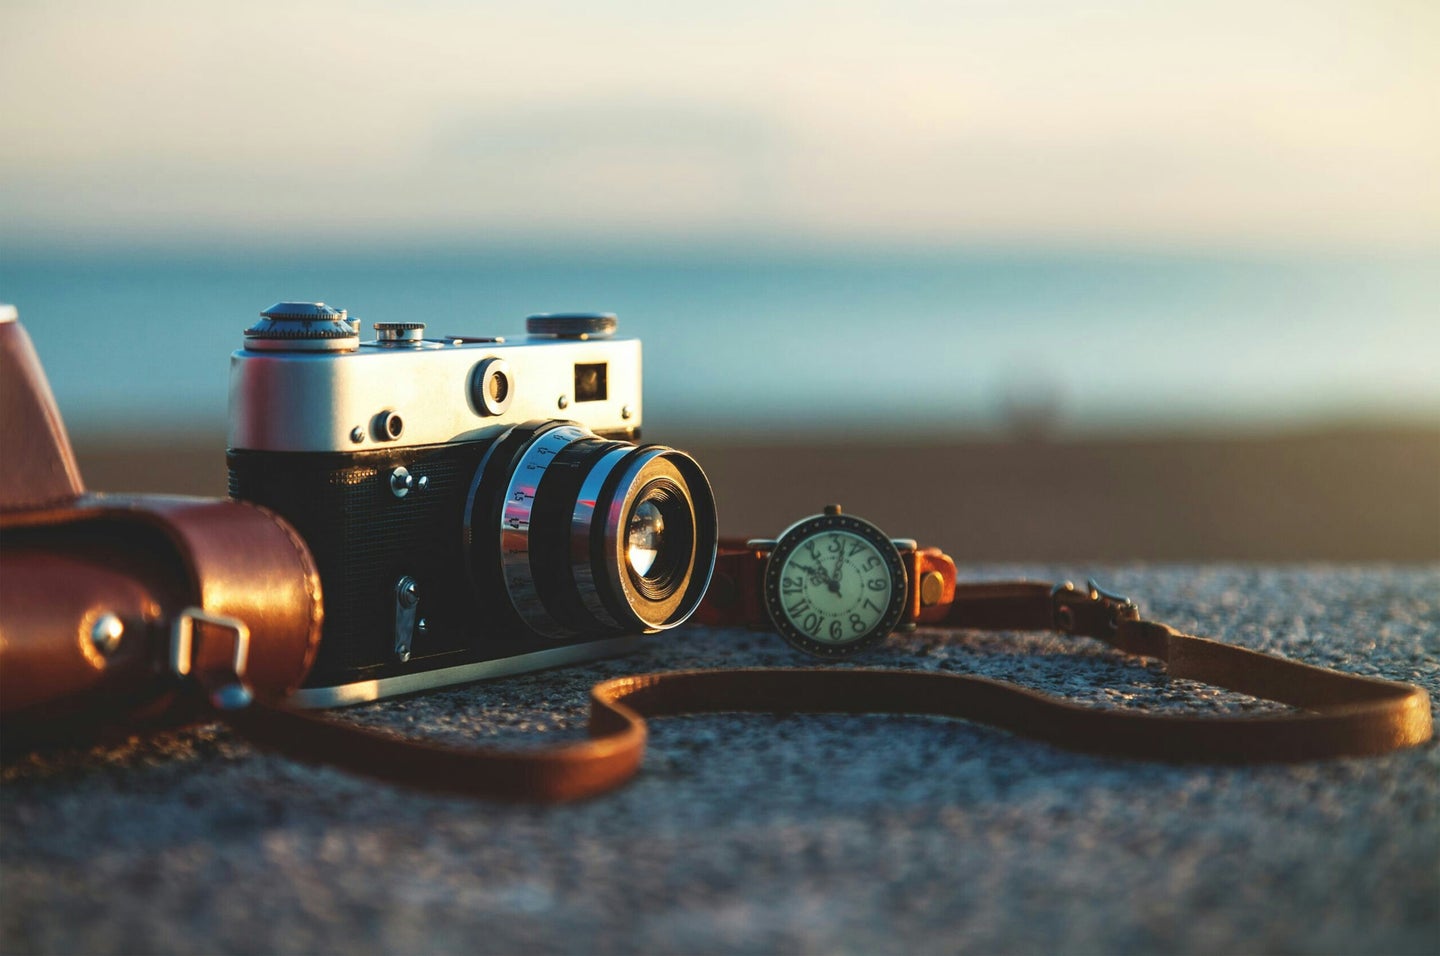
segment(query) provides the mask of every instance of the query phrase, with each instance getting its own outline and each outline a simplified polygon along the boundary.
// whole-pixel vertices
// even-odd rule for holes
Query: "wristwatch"
[[[890,538],[874,524],[844,512],[839,505],[827,505],[821,514],[809,516],[788,527],[777,539],[722,540],[710,587],[693,620],[710,625],[742,625],[777,630],[792,646],[818,657],[844,657],[871,647],[899,628],[943,621],[955,589],[955,565],[939,548],[920,548],[914,539]]]

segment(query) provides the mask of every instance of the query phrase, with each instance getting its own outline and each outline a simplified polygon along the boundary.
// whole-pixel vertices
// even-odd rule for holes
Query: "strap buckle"
[[[1130,598],[1102,588],[1093,578],[1087,578],[1085,591],[1079,591],[1071,581],[1058,584],[1051,591],[1054,604],[1054,627],[1062,632],[1098,636],[1118,630],[1120,621],[1138,618],[1138,607]],[[1092,609],[1100,612],[1099,616],[1091,613]]]
[[[190,676],[194,669],[197,636],[196,625],[203,624],[228,632],[233,642],[233,653],[230,666],[218,686],[209,677],[201,682],[208,692],[213,706],[219,710],[233,710],[245,708],[253,701],[253,695],[244,679],[248,660],[250,634],[247,624],[236,618],[209,613],[198,607],[191,606],[180,611],[172,624],[169,663],[173,672],[182,677]]]

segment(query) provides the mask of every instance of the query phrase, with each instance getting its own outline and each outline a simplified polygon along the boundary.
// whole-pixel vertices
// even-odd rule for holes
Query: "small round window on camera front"
[[[508,362],[498,357],[491,357],[479,363],[472,374],[470,384],[472,405],[481,415],[496,416],[504,414],[509,408],[514,396],[514,383]]]
[[[404,426],[403,418],[393,410],[388,409],[381,412],[375,419],[376,429],[379,438],[383,441],[393,441],[398,439],[403,432]]]

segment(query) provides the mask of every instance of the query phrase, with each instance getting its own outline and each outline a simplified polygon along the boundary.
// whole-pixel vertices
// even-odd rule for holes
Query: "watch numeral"
[[[872,578],[867,581],[867,587],[873,591],[882,591],[887,589],[889,583],[883,578]]]
[[[881,560],[878,555],[872,554],[868,561],[861,568],[862,573],[872,570]]]
[[[803,626],[803,629],[812,636],[815,636],[819,630],[821,620],[818,614],[814,613],[806,614]]]
[[[857,632],[865,631],[866,627],[864,620],[856,613],[851,613],[849,619],[850,623],[853,629]],[[868,605],[871,603],[867,600],[865,603]]]
[[[811,606],[808,598],[803,598],[787,608],[787,613],[792,616],[798,616]]]
[[[877,613],[883,613],[883,609],[875,604],[868,598],[864,601],[864,605]]]
[[[837,620],[832,620],[829,629],[830,637],[833,639],[840,639],[843,635],[843,629],[841,623]]]
[[[851,544],[850,548],[847,554],[847,558],[853,556],[863,550],[864,550],[865,546],[864,542],[857,541]]]

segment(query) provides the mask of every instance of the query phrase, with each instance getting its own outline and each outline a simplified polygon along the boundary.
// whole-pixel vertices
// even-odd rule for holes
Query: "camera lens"
[[[602,633],[664,630],[685,621],[698,605],[714,567],[717,533],[713,494],[703,472],[691,457],[668,447],[606,440],[571,422],[532,422],[514,428],[491,447],[473,479],[466,517],[466,551],[480,609],[503,601],[529,630],[557,639],[570,639]]]

